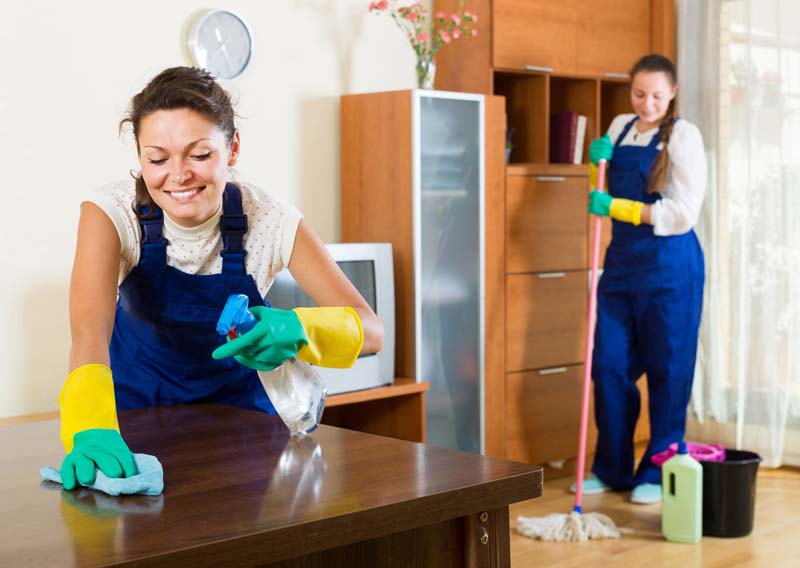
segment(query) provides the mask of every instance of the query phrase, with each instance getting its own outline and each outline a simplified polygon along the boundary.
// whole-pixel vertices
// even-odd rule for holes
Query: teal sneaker
[[[631,496],[631,502],[639,504],[652,504],[662,502],[662,489],[661,485],[649,483],[644,483],[634,487]]]
[[[583,484],[582,493],[585,495],[599,494],[609,490],[608,486],[596,477],[592,475],[584,480]],[[576,491],[576,483],[572,483],[569,490],[574,494]]]

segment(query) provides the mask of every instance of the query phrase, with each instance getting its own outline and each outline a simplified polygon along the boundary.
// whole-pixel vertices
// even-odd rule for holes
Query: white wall
[[[214,7],[234,10],[247,20],[255,36],[255,58],[242,76],[224,84],[238,101],[242,147],[237,176],[275,192],[297,205],[325,242],[339,239],[338,102],[339,94],[413,88],[415,81],[413,51],[389,17],[367,14],[368,0],[314,0],[216,1],[213,5],[186,0],[139,0],[135,2],[28,0],[4,2],[0,39],[0,175],[5,206],[0,222],[0,362],[0,417],[53,410],[66,373],[69,347],[68,290],[80,201],[92,187],[124,177],[137,165],[132,139],[117,137],[117,125],[130,99],[154,75],[164,67],[186,64],[183,46],[186,29],[198,10]]]

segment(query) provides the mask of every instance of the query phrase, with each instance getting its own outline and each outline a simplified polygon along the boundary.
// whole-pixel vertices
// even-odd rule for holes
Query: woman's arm
[[[704,144],[701,133],[695,125],[684,120],[680,120],[676,124],[669,144],[670,170],[666,186],[660,191],[662,198],[650,206],[648,222],[654,226],[654,234],[658,236],[666,236],[683,234],[691,230],[697,222],[701,210],[705,192],[707,175]]]
[[[77,244],[70,285],[70,323],[72,339],[69,366],[70,372],[84,364],[94,363],[110,366],[109,343],[113,331],[120,261],[120,240],[113,224],[106,214],[95,204],[86,201],[81,208]]]
[[[373,353],[379,351],[383,345],[384,332],[382,324],[368,304],[344,274],[330,255],[322,242],[305,221],[301,220],[298,227],[289,268],[295,280],[305,293],[319,306],[350,306],[357,312],[363,326],[364,338],[362,353]]]

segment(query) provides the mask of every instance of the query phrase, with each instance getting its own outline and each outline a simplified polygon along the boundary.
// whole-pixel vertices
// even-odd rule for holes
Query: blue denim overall
[[[643,483],[660,483],[661,471],[649,461],[652,455],[683,439],[685,431],[686,413],[693,381],[704,280],[703,254],[694,231],[674,236],[655,236],[652,225],[637,225],[613,220],[612,239],[606,253],[604,269],[598,288],[598,310],[592,368],[598,441],[592,472],[613,490],[624,490]],[[662,197],[658,194],[646,192],[652,164],[660,153],[658,133],[647,147],[619,145],[636,122],[635,117],[625,128],[617,140],[609,167],[609,191],[612,196],[653,204]],[[634,456],[633,435],[640,408],[640,397],[635,381],[643,374],[647,374],[651,432],[649,445],[637,471],[633,474]]]
[[[223,194],[223,212],[220,222],[223,244],[221,255],[223,259],[222,273],[212,275],[190,275],[166,264],[167,240],[162,237],[163,213],[158,208],[153,219],[139,219],[142,235],[140,260],[120,286],[110,352],[117,408],[124,409],[197,402],[212,402],[275,413],[255,371],[241,365],[232,358],[216,361],[211,356],[212,351],[226,340],[216,332],[215,326],[229,295],[240,293],[248,295],[250,306],[264,304],[253,278],[245,273],[243,237],[247,230],[247,216],[243,214],[240,189],[229,182]]]

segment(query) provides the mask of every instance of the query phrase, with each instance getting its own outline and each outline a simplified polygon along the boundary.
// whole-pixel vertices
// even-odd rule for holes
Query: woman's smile
[[[179,189],[168,191],[163,191],[168,195],[175,201],[180,203],[184,203],[190,201],[197,196],[204,190],[206,186],[200,186],[191,188]]]

